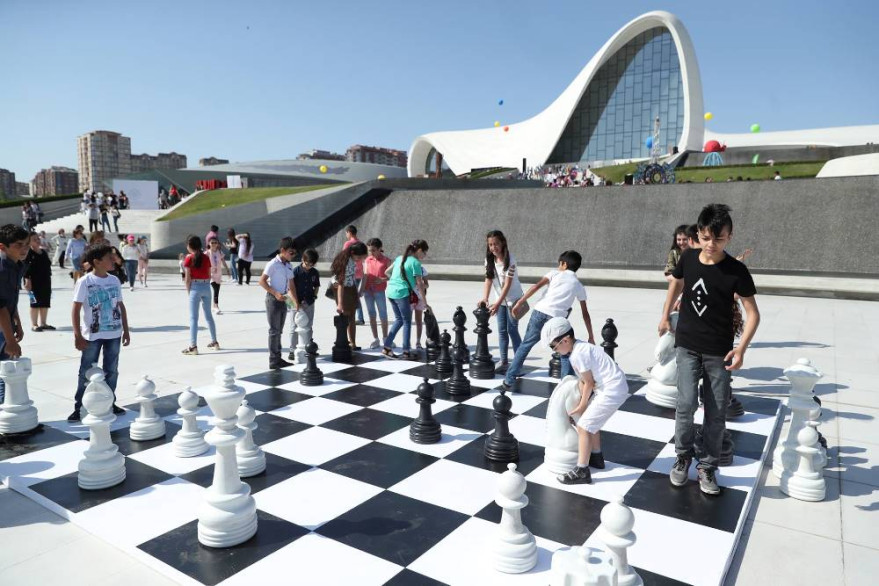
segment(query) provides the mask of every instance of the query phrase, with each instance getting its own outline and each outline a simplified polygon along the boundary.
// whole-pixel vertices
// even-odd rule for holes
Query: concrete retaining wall
[[[80,205],[81,198],[73,198],[66,200],[60,200],[45,202],[36,200],[44,214],[44,221],[48,221],[78,212]],[[4,225],[9,223],[18,224],[22,224],[21,209],[21,205],[3,208],[0,208],[0,225]]]

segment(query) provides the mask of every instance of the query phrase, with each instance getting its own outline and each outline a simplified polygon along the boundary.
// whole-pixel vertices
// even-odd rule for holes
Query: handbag
[[[327,287],[325,291],[325,297],[335,302],[337,300],[335,288],[337,286],[336,282],[331,280]]]
[[[519,321],[530,309],[528,302],[524,301],[518,306],[518,310],[514,310],[515,304],[506,299],[505,302],[513,319]],[[495,280],[497,284],[498,296],[502,290],[499,279],[495,273]]]
[[[408,299],[410,305],[415,305],[419,303],[419,298],[413,287],[409,282],[409,280],[405,273],[404,267],[401,261],[400,271],[403,278],[409,290],[409,294]]]

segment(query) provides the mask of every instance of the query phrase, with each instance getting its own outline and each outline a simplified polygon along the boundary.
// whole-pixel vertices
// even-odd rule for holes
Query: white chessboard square
[[[493,472],[447,460],[441,459],[391,487],[389,490],[406,496],[469,515],[474,515],[495,499],[497,492],[498,475]]]
[[[757,483],[760,470],[760,461],[734,455],[732,466],[724,466],[717,469],[716,480],[721,487],[738,489],[749,493]],[[676,459],[675,444],[668,444],[660,452],[647,469],[651,471],[667,475]],[[688,476],[691,481],[697,481],[698,475],[695,459],[688,472]]]
[[[312,468],[278,484],[261,491],[254,495],[258,508],[310,530],[314,530],[383,491],[381,488],[317,468]]]
[[[182,458],[175,455],[173,442],[169,442],[159,446],[133,454],[128,457],[155,468],[176,476],[187,474],[215,463],[215,447],[211,446],[202,454],[197,456]]]
[[[549,376],[548,368],[542,368],[533,371],[523,376],[523,378],[531,379],[548,382],[560,382],[560,379]]]
[[[367,383],[370,386],[392,390],[404,393],[409,393],[416,390],[419,385],[423,382],[423,378],[412,375],[408,375],[403,373],[394,373],[387,376],[372,380]],[[439,379],[428,379],[431,383],[435,382]]]
[[[399,359],[383,359],[385,360],[380,360],[368,362],[359,365],[360,367],[392,373],[398,373],[421,366],[423,363],[415,361]]]
[[[642,475],[643,470],[606,461],[606,469],[589,468],[593,479],[592,484],[580,484],[568,485],[560,483],[557,479],[559,475],[549,471],[546,464],[542,464],[527,476],[526,480],[552,488],[563,490],[571,493],[594,498],[610,502],[617,496],[624,495],[630,490]]]
[[[264,451],[289,459],[313,466],[317,466],[352,451],[369,443],[371,440],[320,427],[313,427],[308,429],[266,444],[262,446]],[[404,430],[408,433],[408,428]]]
[[[243,388],[246,394],[248,394],[269,388],[269,386],[267,385],[250,381],[240,380],[240,378],[236,378],[235,385]],[[203,397],[217,387],[212,384],[197,386],[190,389],[197,394]],[[263,371],[258,371],[250,374],[256,374]]]
[[[401,429],[379,439],[378,442],[429,455],[440,458],[444,457],[461,448],[465,445],[483,436],[483,434],[443,424],[441,441],[433,444],[418,444],[410,440],[408,427]]]
[[[743,431],[766,436],[771,436],[774,431],[777,420],[777,414],[767,415],[750,412],[746,412],[741,416],[726,421],[726,428],[739,431]]]
[[[492,562],[494,556],[493,547],[497,540],[498,525],[473,516],[407,567],[411,570],[448,584],[458,584],[544,586],[550,582],[549,573],[553,552],[566,546],[537,536],[538,557],[536,566],[528,572],[520,574],[505,574],[494,569]]]
[[[625,435],[634,436],[666,443],[674,436],[675,420],[618,410],[610,418],[601,431],[608,431]]]
[[[491,379],[479,379],[468,376],[471,386],[487,389],[494,389],[500,387],[504,379],[503,376],[496,375]]]
[[[76,522],[88,531],[113,544],[133,547],[187,523],[197,517],[199,507],[204,499],[205,488],[178,478],[173,478],[86,510],[77,514]]]
[[[417,395],[413,393],[402,393],[399,395],[370,406],[370,409],[378,410],[403,416],[414,418],[418,416],[420,410],[420,406],[416,401]],[[456,402],[440,399],[436,399],[432,406],[432,413],[435,415],[458,404]]]
[[[270,414],[313,425],[319,425],[326,422],[362,409],[362,407],[343,402],[330,400],[320,397],[315,397],[310,399],[291,404],[272,411]]]
[[[82,440],[76,440],[44,449],[17,456],[0,462],[0,480],[13,488],[32,485],[43,481],[60,477],[77,471],[79,463],[85,451],[89,446],[89,442]]]
[[[524,413],[541,404],[549,400],[544,397],[526,395],[519,393],[511,393],[506,395],[511,399],[512,403],[510,408],[511,412],[518,415]],[[482,393],[464,402],[464,404],[491,409],[493,409],[493,401],[500,393],[500,389],[494,389]]]
[[[545,446],[546,424],[545,419],[535,417],[527,415],[519,415],[509,420],[509,428],[511,433],[515,436],[518,441],[540,446]]]
[[[298,381],[296,381],[277,386],[277,388],[293,391],[300,393],[318,397],[340,390],[351,387],[356,385],[357,383],[333,379],[325,376],[323,384],[319,386],[309,386],[303,385]]]
[[[404,568],[352,547],[314,533],[310,533],[294,541],[283,548],[237,573],[222,583],[223,586],[252,586],[258,584],[274,584],[279,582],[279,577],[288,576],[294,571],[296,584],[319,584],[323,586],[349,586],[353,584],[384,584]]]

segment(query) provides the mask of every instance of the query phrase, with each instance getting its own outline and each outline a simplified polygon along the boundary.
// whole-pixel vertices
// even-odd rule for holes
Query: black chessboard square
[[[444,458],[445,459],[494,472],[501,473],[507,471],[507,463],[497,462],[486,458],[484,454],[485,444],[489,436],[484,434],[483,436],[469,443]],[[519,458],[516,462],[518,471],[524,476],[528,475],[543,463],[545,451],[543,447],[519,441]]]
[[[434,398],[459,403],[461,403],[489,390],[482,387],[471,385],[469,394],[450,394],[446,389],[447,381],[438,381],[432,384],[434,391]],[[410,392],[413,394],[417,394],[417,388]]]
[[[605,460],[635,468],[647,469],[666,445],[662,442],[606,431],[600,431],[601,448]]]
[[[178,402],[181,392],[162,396],[160,396],[154,403],[155,412],[162,418],[175,415],[180,406]],[[136,412],[140,412],[140,403],[136,401],[122,406],[125,408]],[[208,406],[204,397],[198,396],[198,407]]]
[[[776,399],[737,394],[735,395],[742,404],[746,412],[769,416],[775,416],[778,410],[780,401]]]
[[[327,377],[337,380],[343,380],[348,382],[361,383],[366,383],[372,380],[389,376],[390,372],[374,369],[352,367],[330,373]]]
[[[400,395],[400,392],[392,390],[375,387],[364,384],[356,384],[358,385],[323,395],[321,396],[326,399],[344,402],[362,407],[368,407],[375,404]]]
[[[297,392],[273,387],[247,394],[245,398],[250,406],[256,410],[266,412],[271,411],[312,398],[312,396]]]
[[[647,379],[639,376],[627,376],[626,378],[629,391],[630,394],[634,394],[647,384]]]
[[[642,395],[630,395],[619,408],[619,410],[627,412],[673,420],[675,417],[675,409],[671,408],[661,407],[652,403],[647,400],[646,396]]]
[[[212,586],[223,581],[308,533],[306,529],[262,511],[257,510],[258,530],[253,538],[235,547],[221,549],[205,547],[198,542],[197,519],[137,546],[143,551],[201,583]]]
[[[111,432],[111,441],[118,446],[119,452],[126,456],[150,449],[171,442],[175,434],[181,429],[180,425],[171,422],[165,421],[165,434],[157,439],[142,441],[135,441],[130,438],[130,427],[121,428]]]
[[[465,429],[482,433],[493,431],[495,426],[495,421],[493,415],[493,410],[464,404],[458,404],[435,415],[435,419],[441,424]]]
[[[73,512],[78,513],[93,507],[130,494],[173,478],[169,474],[127,457],[125,462],[126,476],[122,483],[115,486],[100,490],[84,490],[78,487],[78,473],[76,472],[32,485],[30,489],[66,509]]]
[[[435,366],[432,362],[431,364],[421,364],[410,369],[406,369],[404,372],[409,375],[416,376],[420,378],[427,378],[433,380],[438,380],[450,377],[450,373],[441,375],[437,371]]]
[[[528,481],[525,494],[529,497],[529,505],[522,510],[522,522],[535,535],[564,544],[581,544],[599,527],[601,510],[608,502],[533,483]],[[501,508],[493,502],[482,509],[476,516],[493,523],[499,523],[501,518]]]
[[[436,580],[413,571],[407,568],[397,574],[390,580],[385,582],[384,586],[446,586],[445,583]]]
[[[548,398],[557,385],[557,382],[544,381],[524,378],[517,378],[514,382],[510,389],[511,394],[521,394]],[[500,379],[498,385],[495,389],[500,387]]]
[[[387,489],[435,462],[437,458],[432,456],[380,443],[373,442],[321,465],[322,469],[377,486]]]
[[[544,401],[532,408],[524,412],[523,415],[531,416],[536,418],[545,419],[546,417],[548,405],[548,401]]]
[[[38,428],[28,433],[4,435],[0,437],[0,461],[20,456],[78,440],[80,438],[64,432],[47,425],[40,424]]]
[[[300,373],[295,371],[280,369],[276,369],[240,378],[239,380],[251,382],[264,385],[271,387],[275,387],[290,383],[299,381]]]
[[[369,354],[358,352],[352,352],[351,358],[347,360],[337,361],[333,360],[333,362],[341,363],[345,363],[353,365],[360,365],[379,360],[386,360],[385,356]]]
[[[408,426],[412,422],[411,418],[406,417],[391,413],[365,408],[324,423],[319,426],[325,428],[372,440],[376,440]]]
[[[258,425],[257,429],[253,431],[252,435],[255,443],[260,446],[305,430],[310,428],[310,425],[268,413],[264,413],[257,416],[254,421]]]
[[[747,496],[747,492],[722,486],[720,495],[712,496],[702,493],[697,482],[691,481],[680,487],[673,486],[669,481],[668,474],[661,474],[647,470],[643,473],[624,497],[626,505],[661,515],[666,516],[728,532],[734,532]]]
[[[264,489],[284,481],[311,468],[310,466],[266,452],[266,470],[258,475],[240,479],[251,487],[251,494],[255,494]],[[206,488],[213,483],[214,465],[212,464],[180,476],[182,479]]]
[[[762,458],[764,445],[768,438],[763,435],[727,428],[730,433],[734,446],[733,453],[737,456],[747,458],[753,460],[759,460]],[[694,424],[697,434],[701,433],[702,424]],[[674,436],[667,442],[674,445]],[[698,446],[695,452],[699,453]]]
[[[468,519],[467,515],[391,492],[384,491],[319,528],[317,533],[399,565],[405,566],[410,564],[438,543]]]

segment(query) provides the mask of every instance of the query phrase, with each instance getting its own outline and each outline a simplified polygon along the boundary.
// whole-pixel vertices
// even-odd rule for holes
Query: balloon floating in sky
[[[494,127],[498,127],[500,126],[500,122],[499,121],[495,121],[494,123]]]
[[[645,145],[648,149],[652,149],[653,145],[653,137],[647,137],[645,141]]]
[[[760,124],[754,124],[750,125],[750,132],[755,133],[759,133],[761,129]]]
[[[504,128],[504,132],[508,132],[509,130],[509,126],[505,126]]]
[[[379,180],[384,180],[386,178],[385,175],[381,174],[377,176],[378,181]]]
[[[318,170],[322,173],[327,173],[328,169],[329,168],[325,165],[321,165]]]
[[[706,112],[704,115],[704,119],[707,121],[709,121],[713,119],[713,113],[709,112]]]
[[[759,154],[754,154],[754,156],[752,158],[752,164],[756,165],[757,163],[758,165],[759,158]]]
[[[501,99],[498,101],[498,105],[502,106],[504,104],[504,100],[502,99]]]

